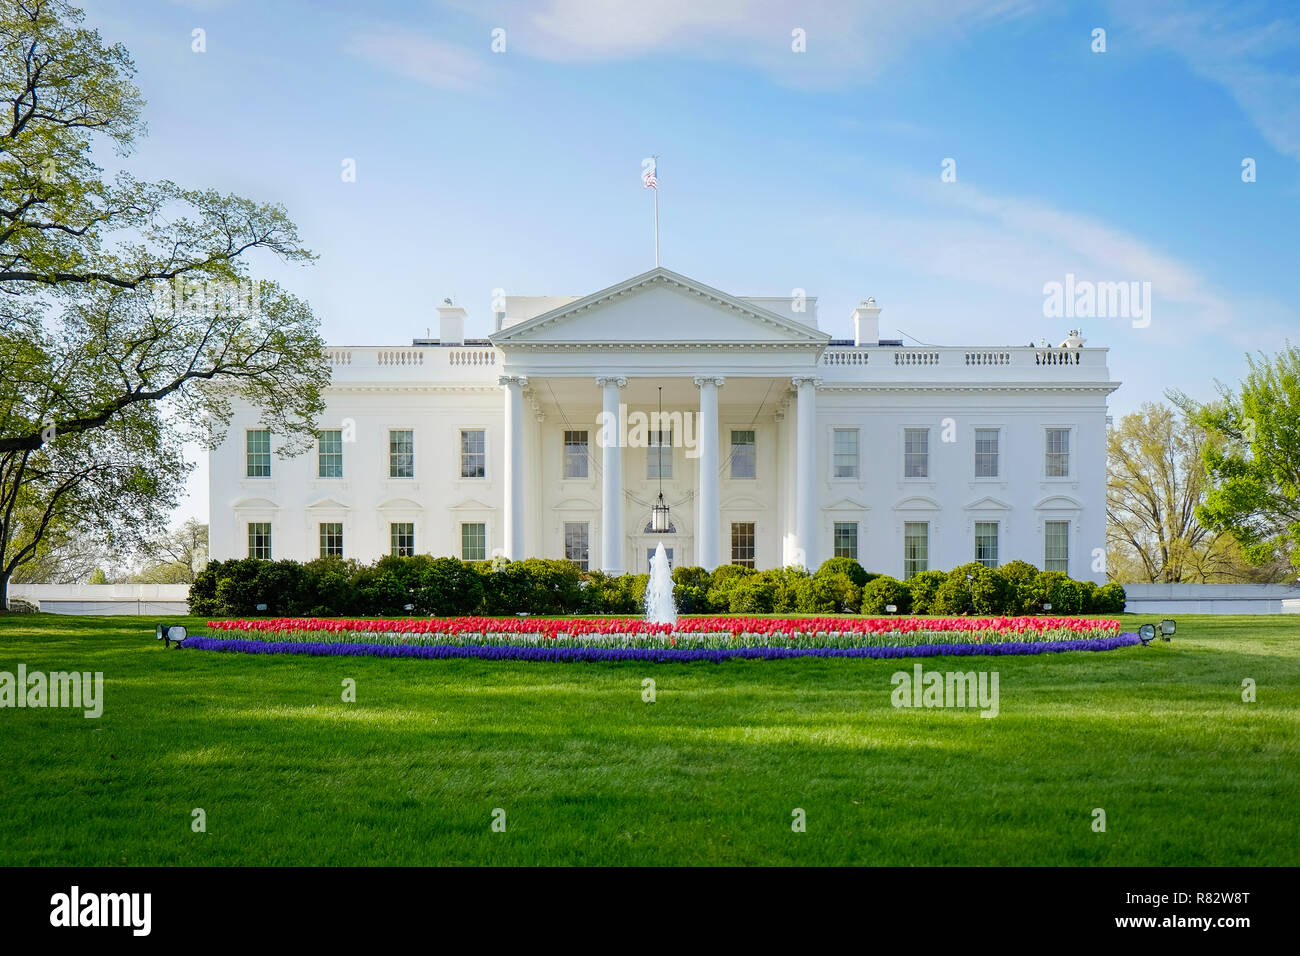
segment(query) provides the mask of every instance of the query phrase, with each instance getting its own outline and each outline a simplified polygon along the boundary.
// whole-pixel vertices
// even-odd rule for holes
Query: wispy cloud
[[[1300,19],[1293,12],[1287,17],[1273,15],[1268,8],[1255,2],[1220,3],[1192,8],[1180,0],[1142,5],[1125,0],[1114,5],[1115,15],[1148,44],[1168,48],[1183,58],[1193,73],[1225,87],[1266,139],[1279,152],[1300,160]]]
[[[476,58],[455,45],[414,33],[404,28],[386,27],[363,32],[350,39],[344,48],[351,54],[387,70],[439,89],[461,91],[477,88],[483,84],[488,71]]]
[[[952,39],[1034,8],[1039,0],[913,0],[905,5],[892,0],[827,0],[814,4],[792,0],[606,0],[597,4],[587,0],[497,0],[468,7],[508,31],[512,47],[541,60],[598,62],[620,60],[651,54],[676,55],[757,66],[788,82],[800,83],[875,77],[922,39]],[[803,31],[807,51],[794,54],[795,30]]]

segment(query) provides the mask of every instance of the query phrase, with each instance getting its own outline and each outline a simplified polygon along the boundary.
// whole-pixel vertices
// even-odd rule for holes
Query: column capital
[[[598,376],[595,380],[597,387],[603,387],[612,384],[621,389],[627,386],[628,380],[625,376]]]
[[[697,376],[692,379],[695,386],[700,387],[707,385],[712,385],[719,388],[724,386],[726,379],[722,376]]]
[[[798,389],[806,385],[816,388],[822,384],[823,379],[813,376],[793,376],[791,379],[792,385]]]
[[[516,386],[520,388],[526,387],[528,383],[528,377],[523,375],[501,375],[498,379],[498,384],[502,386]]]

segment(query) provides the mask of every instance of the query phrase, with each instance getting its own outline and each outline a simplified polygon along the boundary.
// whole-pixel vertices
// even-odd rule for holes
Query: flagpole
[[[655,252],[655,267],[658,268],[660,264],[659,253],[659,206],[658,199],[659,195],[658,182],[658,171],[657,166],[659,157],[655,155],[655,170],[656,186],[654,190],[655,202],[655,223],[654,230]]]

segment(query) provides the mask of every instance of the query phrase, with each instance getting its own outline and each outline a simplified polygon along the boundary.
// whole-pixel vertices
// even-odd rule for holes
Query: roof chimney
[[[879,317],[881,310],[876,304],[875,299],[870,297],[855,308],[852,314],[855,334],[854,338],[856,346],[877,345],[879,341]]]
[[[443,305],[438,308],[440,324],[439,344],[444,345],[463,345],[465,338],[465,322],[467,314],[463,308],[454,306],[450,298],[444,298]]]

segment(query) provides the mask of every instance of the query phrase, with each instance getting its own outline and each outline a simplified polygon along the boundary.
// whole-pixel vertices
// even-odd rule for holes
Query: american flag
[[[644,168],[642,176],[643,182],[643,188],[652,188],[657,190],[657,163],[654,163]]]

